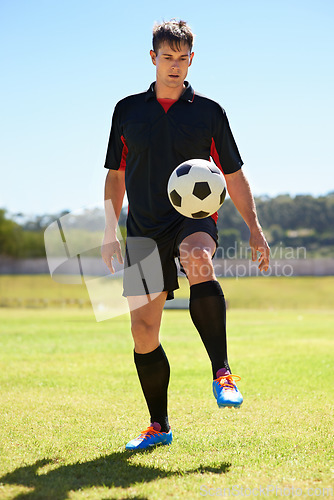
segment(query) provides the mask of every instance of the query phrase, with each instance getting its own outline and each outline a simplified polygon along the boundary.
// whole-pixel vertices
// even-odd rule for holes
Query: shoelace
[[[156,430],[151,426],[149,426],[146,430],[141,433],[140,438],[146,439],[151,436],[156,435],[162,434],[162,433]]]
[[[242,380],[241,379],[241,377],[237,375],[235,375],[229,374],[231,375],[226,375],[222,376],[217,379],[216,379],[220,385],[225,389],[223,390],[230,390],[232,391],[236,389],[236,387],[233,381],[233,380],[238,381]]]

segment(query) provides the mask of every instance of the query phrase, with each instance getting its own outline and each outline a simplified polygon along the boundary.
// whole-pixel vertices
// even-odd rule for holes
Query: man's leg
[[[151,423],[155,423],[159,424],[161,432],[169,432],[169,427],[167,409],[167,393],[170,374],[170,370],[168,360],[162,347],[159,340],[159,333],[163,308],[166,300],[167,292],[163,292],[157,295],[153,300],[140,307],[137,306],[147,297],[137,296],[132,296],[128,297],[131,319],[131,328],[134,341],[134,359],[144,396],[150,413]]]
[[[186,272],[190,285],[190,313],[194,324],[199,332],[212,364],[213,380],[213,392],[219,407],[240,407],[243,399],[234,382],[241,378],[231,374],[227,356],[226,327],[226,308],[225,299],[219,283],[216,279],[212,262],[212,256],[215,250],[215,242],[209,234],[204,232],[197,232],[186,237],[182,242],[179,249],[181,263]]]
[[[206,348],[212,364],[213,378],[217,379],[217,372],[223,369],[230,373],[227,355],[226,326],[226,307],[224,295],[215,275],[212,260],[216,245],[213,239],[208,233],[202,232],[197,232],[186,237],[182,242],[179,249],[180,253],[180,260],[189,280],[190,288],[190,314],[194,324],[196,327]]]

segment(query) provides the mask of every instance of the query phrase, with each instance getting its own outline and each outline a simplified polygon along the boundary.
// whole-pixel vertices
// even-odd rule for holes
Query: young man
[[[185,79],[194,56],[192,51],[193,34],[185,22],[172,20],[156,26],[153,31],[153,49],[149,52],[156,70],[156,80],[146,92],[130,96],[120,101],[115,107],[105,165],[108,170],[105,187],[106,213],[106,225],[102,251],[103,259],[113,274],[114,270],[112,262],[114,254],[122,262],[120,245],[115,233],[126,187],[129,204],[127,227],[128,243],[132,238],[146,238],[155,242],[159,251],[163,277],[163,291],[156,289],[141,292],[124,276],[124,293],[129,303],[134,344],[134,359],[141,385],[150,414],[150,426],[126,445],[126,449],[143,449],[156,444],[170,444],[172,437],[167,411],[167,394],[170,370],[168,360],[159,340],[160,323],[165,300],[173,297],[173,290],[178,288],[175,257],[179,258],[190,285],[190,312],[192,320],[200,335],[211,361],[213,376],[213,391],[219,407],[239,407],[243,399],[234,381],[241,378],[232,374],[227,358],[226,337],[226,308],[223,292],[215,276],[212,259],[217,243],[216,218],[188,219],[176,212],[168,200],[166,187],[170,175],[176,166],[188,159],[199,158],[209,160],[211,156],[224,173],[229,194],[249,228],[252,259],[256,260],[259,251],[259,270],[267,270],[269,263],[269,249],[258,220],[251,190],[241,168],[243,163],[232,135],[225,112],[216,102],[197,94]],[[126,266],[133,265],[127,252]],[[149,301],[145,294],[151,293]]]

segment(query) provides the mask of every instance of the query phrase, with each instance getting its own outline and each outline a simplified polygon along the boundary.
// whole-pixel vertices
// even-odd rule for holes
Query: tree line
[[[287,195],[281,195],[272,198],[266,197],[255,198],[258,216],[267,238],[272,248],[277,246],[288,247],[305,247],[309,256],[334,256],[334,191],[325,196],[315,197],[308,195],[298,195],[294,197]],[[248,242],[249,230],[231,200],[227,198],[220,210],[218,221],[219,243],[223,248]]]
[[[293,197],[289,195],[280,195],[272,198],[268,197],[255,198],[259,219],[272,248],[279,247],[305,247],[309,256],[334,256],[334,191],[325,196],[315,197],[308,195],[300,195]],[[102,209],[83,210],[80,214],[72,213],[66,210],[56,214],[47,214],[28,217],[21,214],[10,214],[4,209],[0,209],[0,256],[23,258],[45,257],[44,236],[44,231],[48,225],[60,217],[70,214],[69,222],[77,231],[100,232],[102,238],[104,223],[104,215]],[[230,199],[226,199],[219,212],[218,223],[219,246],[224,249],[248,244],[249,230]],[[123,207],[119,223],[123,231],[126,222],[127,208]]]

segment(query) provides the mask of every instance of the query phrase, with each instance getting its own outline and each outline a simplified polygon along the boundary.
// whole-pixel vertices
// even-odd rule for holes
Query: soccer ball
[[[207,217],[215,213],[223,203],[226,195],[226,185],[224,177],[220,169],[212,162],[201,159],[192,159],[184,162],[177,167],[172,173],[168,182],[167,190],[170,201],[173,206],[178,212],[187,217],[195,219],[199,219]]]

